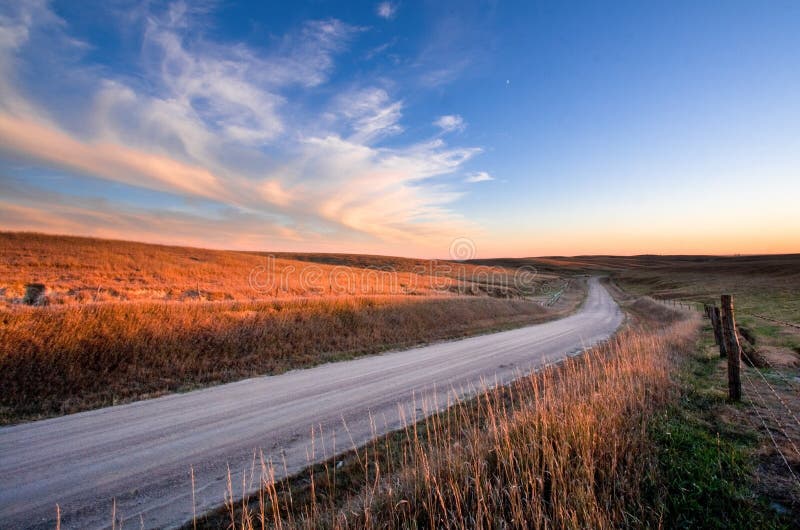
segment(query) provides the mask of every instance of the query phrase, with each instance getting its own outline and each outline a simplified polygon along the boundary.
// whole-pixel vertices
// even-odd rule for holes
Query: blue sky
[[[451,240],[473,239],[478,257],[605,253],[735,253],[800,251],[800,174],[800,4],[793,2],[324,2],[104,2],[23,1],[0,5],[0,228],[89,235],[224,248],[360,252],[446,257]]]

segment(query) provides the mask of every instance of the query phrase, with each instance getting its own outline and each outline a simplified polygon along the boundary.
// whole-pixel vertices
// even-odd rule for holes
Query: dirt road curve
[[[621,311],[598,281],[592,278],[587,300],[578,312],[561,320],[509,331],[295,371],[277,376],[256,378],[202,390],[0,429],[0,528],[54,527],[57,502],[62,511],[62,528],[90,528],[111,526],[112,498],[116,498],[117,515],[125,519],[124,528],[159,528],[179,525],[192,517],[190,466],[195,469],[197,513],[221,504],[226,486],[226,468],[230,465],[236,495],[240,495],[256,449],[280,463],[284,454],[290,473],[306,466],[312,424],[324,430],[326,452],[342,451],[371,439],[370,414],[379,434],[400,427],[402,415],[419,418],[439,404],[442,408],[454,394],[468,395],[484,382],[506,382],[521,372],[552,362],[609,337],[622,321]],[[322,442],[316,440],[317,460],[322,458]]]

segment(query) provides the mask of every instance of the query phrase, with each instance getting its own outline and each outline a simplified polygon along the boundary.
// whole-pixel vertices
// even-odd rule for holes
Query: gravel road
[[[177,526],[192,518],[190,467],[195,471],[197,513],[222,504],[227,472],[230,465],[235,493],[241,496],[243,477],[248,477],[256,450],[282,465],[284,456],[290,474],[308,465],[312,425],[326,436],[316,440],[313,460],[363,444],[374,436],[399,428],[405,419],[419,418],[445,406],[454,396],[469,396],[485,384],[505,383],[524,372],[561,359],[608,338],[618,327],[624,316],[606,290],[593,277],[585,303],[576,313],[559,320],[507,331],[293,371],[277,376],[267,376],[175,395],[14,426],[0,428],[0,528],[54,528],[57,502],[62,512],[62,528],[90,529],[110,526],[113,498],[125,528],[160,528]]]

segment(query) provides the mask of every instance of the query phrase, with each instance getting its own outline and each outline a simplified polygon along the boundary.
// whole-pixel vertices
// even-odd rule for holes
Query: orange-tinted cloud
[[[94,143],[79,140],[52,126],[0,112],[0,148],[14,154],[23,156],[53,166],[135,186],[145,186],[159,191],[186,193],[196,196],[217,199],[224,197],[226,193],[218,178],[206,169],[177,161],[168,157],[147,153],[116,144],[102,142]]]

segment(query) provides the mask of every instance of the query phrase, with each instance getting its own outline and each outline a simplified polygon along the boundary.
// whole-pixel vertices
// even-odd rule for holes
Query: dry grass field
[[[538,322],[565,314],[579,305],[583,291],[580,279],[568,283],[556,275],[536,275],[519,290],[513,283],[513,270],[452,263],[365,256],[325,255],[282,255],[268,261],[265,255],[36,234],[4,233],[0,235],[0,289],[5,299],[0,308],[0,424],[57,415],[209,385],[429,342]],[[46,286],[45,306],[22,305],[25,284],[38,281]],[[530,299],[538,295],[564,291],[563,296],[547,307]],[[256,287],[251,286],[252,271],[257,270]]]
[[[397,297],[385,296],[314,300],[237,302],[113,303],[38,308],[20,307],[2,314],[4,331],[0,337],[0,391],[5,421],[28,417],[60,414],[214,384],[301,367],[432,341],[543,321],[559,314],[525,300],[478,297]]]
[[[212,250],[68,236],[55,236],[32,233],[0,232],[0,299],[10,306],[23,299],[26,284],[36,282],[46,285],[48,303],[52,305],[114,301],[200,301],[280,299],[295,299],[299,297],[342,297],[368,295],[405,295],[418,296],[450,294],[485,295],[504,297],[524,295],[524,287],[534,290],[550,282],[560,282],[561,275],[540,273],[527,277],[522,290],[515,286],[513,269],[437,260],[432,261],[362,255],[261,253]]]
[[[224,509],[192,524],[207,528],[588,528],[661,526],[665,492],[656,487],[661,481],[657,450],[650,434],[658,417],[679,395],[669,376],[677,361],[693,347],[698,327],[698,318],[670,310],[661,314],[669,321],[656,329],[629,328],[608,345],[579,358],[520,379],[510,387],[488,391],[472,401],[459,403],[448,410],[323,464],[309,468],[306,473],[275,483],[271,463],[262,463],[262,491],[253,498],[238,503],[234,484]]]

